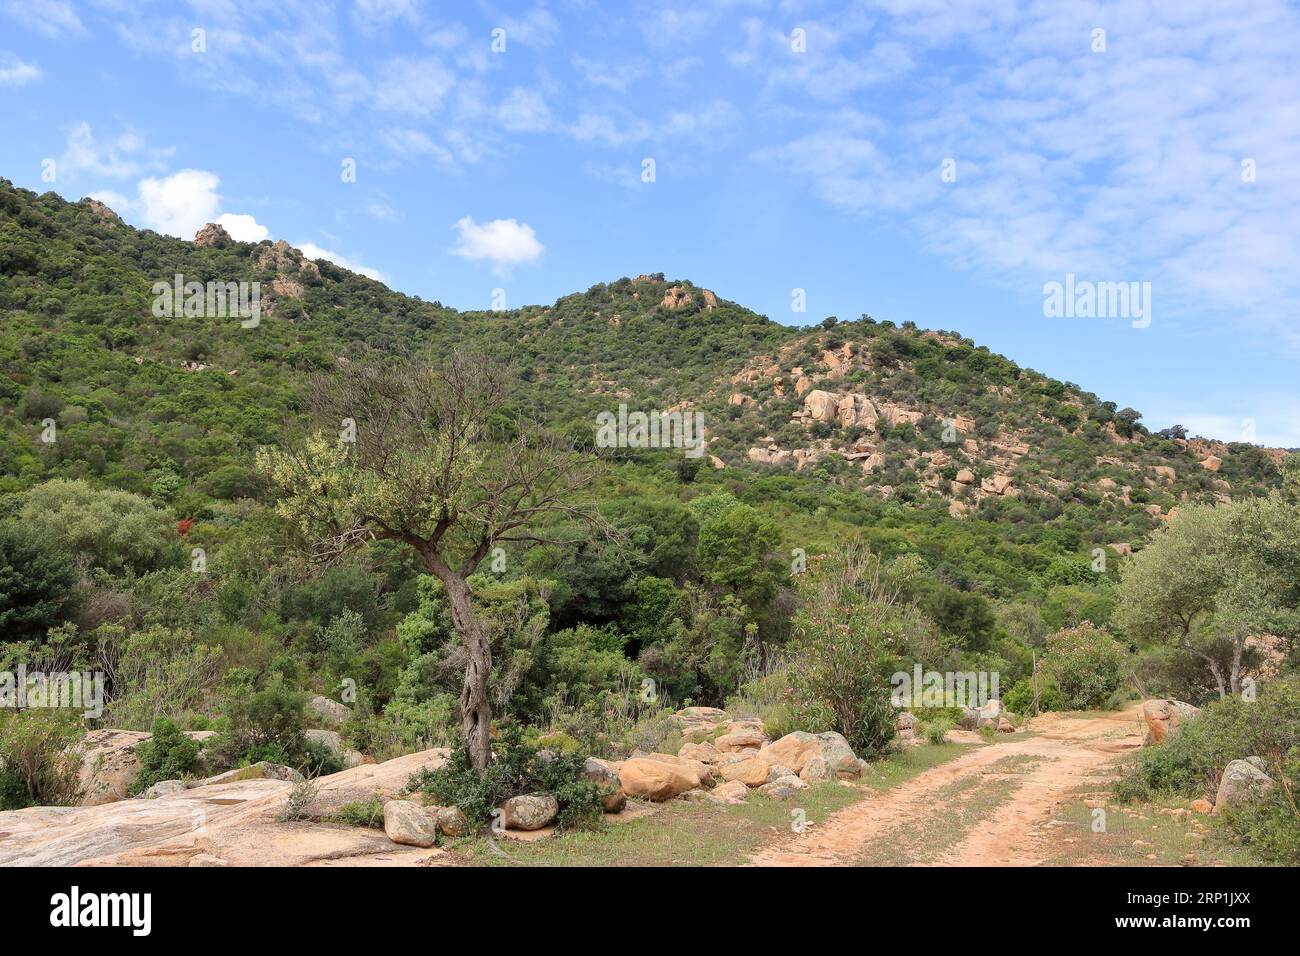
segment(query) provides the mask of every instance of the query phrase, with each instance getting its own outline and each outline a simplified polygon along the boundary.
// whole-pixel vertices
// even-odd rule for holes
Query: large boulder
[[[619,765],[618,774],[622,788],[627,796],[658,802],[666,801],[680,794],[700,786],[699,776],[687,764],[673,763],[642,757],[627,759]]]
[[[748,795],[749,789],[742,781],[729,781],[721,784],[708,793],[709,799],[719,803],[738,804],[746,802]]]
[[[791,775],[785,775],[758,788],[758,792],[772,799],[785,800],[795,796],[799,791],[807,789],[808,785],[798,777]]]
[[[435,820],[422,805],[413,801],[391,800],[384,804],[384,830],[389,839],[398,844],[426,848],[435,845],[437,834],[437,824]]]
[[[1245,803],[1274,786],[1274,782],[1270,776],[1258,767],[1251,758],[1232,761],[1225,767],[1216,796],[1214,809],[1217,813],[1225,807]]]
[[[845,737],[837,732],[828,731],[816,735],[820,745],[821,756],[825,758],[832,772],[836,773],[841,779],[856,778],[861,774],[861,763],[852,750]]]
[[[1141,713],[1148,730],[1144,745],[1159,744],[1184,723],[1196,716],[1199,711],[1195,706],[1173,699],[1153,699],[1142,702]]]
[[[436,827],[444,835],[455,838],[467,836],[471,832],[472,828],[468,818],[460,808],[453,806],[440,808],[435,816]]]
[[[509,798],[500,808],[502,812],[501,820],[506,829],[530,831],[541,829],[554,821],[559,813],[559,805],[557,800],[552,794],[529,794]]]
[[[804,397],[804,409],[806,417],[818,422],[829,422],[835,420],[838,414],[839,402],[837,398],[829,393],[822,390],[811,390]]]
[[[336,756],[341,759],[345,768],[357,767],[365,761],[361,753],[345,745],[339,732],[325,729],[313,728],[304,731],[304,736],[309,744],[313,743],[326,747]]]
[[[828,782],[836,779],[836,775],[831,769],[825,757],[818,754],[808,759],[798,775],[800,779],[807,783]]]
[[[734,721],[729,725],[729,733],[716,738],[713,742],[717,751],[725,753],[751,750],[755,752],[768,743],[770,739],[759,723],[745,723]]]

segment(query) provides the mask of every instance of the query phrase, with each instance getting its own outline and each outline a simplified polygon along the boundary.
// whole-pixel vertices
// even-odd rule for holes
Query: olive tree
[[[279,512],[297,523],[313,545],[314,557],[329,561],[378,538],[406,543],[444,587],[454,626],[464,650],[465,675],[460,700],[463,740],[473,767],[482,774],[490,761],[491,706],[487,690],[492,663],[489,635],[475,611],[469,578],[498,545],[510,542],[557,543],[544,535],[547,527],[599,522],[594,512],[576,500],[594,476],[594,460],[544,430],[526,416],[508,414],[509,380],[501,366],[458,352],[437,368],[410,362],[343,365],[336,374],[316,378],[307,389],[306,402],[312,421],[310,436],[297,445],[261,451],[258,464],[280,493]]]

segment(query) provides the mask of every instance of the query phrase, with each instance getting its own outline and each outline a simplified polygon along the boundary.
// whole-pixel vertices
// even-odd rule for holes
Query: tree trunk
[[[491,708],[488,695],[488,685],[492,664],[490,643],[472,607],[472,592],[465,579],[440,560],[427,560],[430,569],[444,585],[452,613],[453,624],[466,654],[465,674],[460,700],[463,738],[471,764],[481,777],[491,760]]]

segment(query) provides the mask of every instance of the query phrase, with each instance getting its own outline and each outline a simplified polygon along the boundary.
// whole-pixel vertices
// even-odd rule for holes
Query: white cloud
[[[63,153],[57,162],[60,177],[75,179],[81,173],[103,178],[123,178],[164,169],[168,158],[176,151],[172,147],[149,149],[142,138],[130,129],[112,138],[102,139],[96,136],[88,123],[83,121],[70,131]]]
[[[393,59],[384,64],[375,82],[374,103],[377,108],[385,111],[426,116],[437,110],[454,83],[454,76],[436,57]]]
[[[220,180],[215,173],[202,170],[185,169],[163,178],[148,178],[140,181],[138,208],[141,218],[146,225],[162,233],[190,240],[202,226],[216,218],[221,202],[217,190]]]
[[[340,254],[317,245],[311,242],[303,242],[295,244],[305,257],[311,259],[324,259],[340,267],[383,283],[387,284],[387,277],[380,271],[357,263]]]
[[[20,87],[41,78],[42,72],[36,65],[27,63],[10,54],[2,54],[0,58],[0,87]]]
[[[547,130],[551,125],[551,116],[545,100],[537,91],[515,86],[504,99],[498,109],[498,119],[504,128],[511,131],[526,131],[533,132]]]
[[[68,0],[0,0],[0,10],[23,26],[50,37],[79,36],[85,33],[84,26]]]
[[[498,274],[506,275],[516,265],[536,260],[544,251],[544,247],[537,239],[533,228],[514,219],[498,219],[478,225],[468,216],[457,221],[454,226],[458,231],[458,243],[451,251],[454,255],[473,261],[486,261],[491,263]]]
[[[225,229],[232,239],[239,242],[258,242],[269,237],[269,229],[257,222],[254,216],[245,214],[223,213],[214,221]]]

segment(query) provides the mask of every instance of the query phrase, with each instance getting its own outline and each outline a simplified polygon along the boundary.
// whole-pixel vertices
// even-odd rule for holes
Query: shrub
[[[1292,796],[1300,779],[1300,675],[1292,674],[1263,685],[1255,702],[1234,696],[1212,703],[1158,746],[1143,748],[1114,787],[1120,800],[1146,800],[1165,795],[1193,798],[1216,793],[1223,770],[1230,761],[1250,756],[1263,758],[1269,775],[1280,784],[1251,804],[1224,813],[1225,824],[1262,859],[1295,864],[1300,861],[1300,814]]]
[[[38,711],[26,710],[19,712],[0,713],[0,780],[0,809],[16,809],[36,805],[74,805],[80,797],[81,789],[79,778],[83,755],[74,747],[82,738],[84,729],[79,719],[55,710]]]
[[[495,757],[481,777],[475,772],[463,745],[456,749],[449,760],[439,768],[425,770],[412,776],[407,789],[426,792],[439,803],[459,807],[472,823],[485,826],[491,822],[494,810],[510,797],[535,793],[552,794],[559,803],[558,829],[570,829],[599,821],[602,812],[600,789],[583,776],[584,756],[574,753],[550,754],[544,757],[524,742],[521,729],[515,724],[508,724],[494,742]]]
[[[1127,657],[1126,649],[1106,631],[1086,621],[1075,627],[1065,628],[1047,638],[1047,648],[1043,670],[1053,679],[1060,691],[1063,706],[1067,709],[1084,709],[1100,707],[1122,682],[1124,664]]]
[[[944,718],[940,718],[930,722],[925,725],[925,734],[928,741],[932,744],[938,745],[945,742],[947,732],[953,729],[955,725],[951,720]]]
[[[1033,707],[1033,685],[1031,679],[1026,678],[1019,681],[1001,697],[1007,709],[1015,714],[1026,715],[1031,714]],[[1065,710],[1063,699],[1059,688],[1053,680],[1045,674],[1040,674],[1038,682],[1040,712]]]
[[[26,531],[17,523],[0,524],[0,632],[8,640],[42,639],[51,627],[58,625],[66,616],[72,590],[78,579],[77,571],[68,558],[51,549],[37,536]]]
[[[160,781],[181,779],[197,775],[199,765],[198,758],[200,744],[180,731],[172,720],[161,716],[154,722],[149,739],[139,744],[135,750],[139,765],[137,776],[131,788],[133,795],[142,792]]]
[[[227,687],[225,698],[225,713],[218,736],[207,744],[217,760],[227,766],[267,761],[294,767],[306,767],[309,761],[304,729],[305,694],[286,687],[280,675],[275,675],[263,689],[256,690],[239,678],[246,676],[232,671],[235,680]]]
[[[384,801],[377,795],[372,795],[369,801],[357,801],[346,804],[339,808],[338,817],[341,822],[354,826],[377,828],[382,828],[384,819]]]

